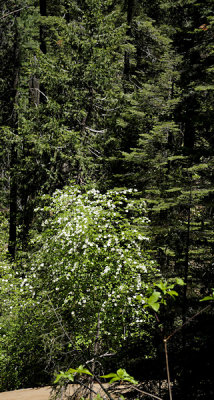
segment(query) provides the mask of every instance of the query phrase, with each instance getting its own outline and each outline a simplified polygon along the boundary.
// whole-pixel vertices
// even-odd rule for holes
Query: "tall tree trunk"
[[[197,106],[196,101],[194,97],[188,96],[190,97],[186,100],[186,104],[184,106],[185,113],[184,118],[184,155],[188,155],[192,156],[193,154],[195,142],[195,123]]]
[[[47,50],[46,48],[45,35],[45,30],[43,25],[41,22],[40,27],[40,48],[43,53],[46,54]],[[47,5],[46,0],[40,0],[40,15],[43,16],[47,16]]]
[[[127,25],[128,23],[127,36],[130,37],[131,37],[131,26],[134,10],[135,0],[126,0],[127,10]],[[124,57],[124,74],[127,78],[129,77],[130,69],[130,58],[129,53],[130,52],[126,51]]]
[[[45,28],[43,22],[40,25],[40,49],[45,55],[47,52],[46,42],[45,39],[46,35]],[[47,15],[47,5],[46,0],[40,0],[40,13],[41,17],[46,17]],[[47,98],[46,99],[45,92],[45,88],[38,80],[38,85],[40,86],[39,90],[40,96],[40,101],[41,103],[45,103]]]
[[[186,322],[187,318],[187,311],[188,307],[187,298],[188,283],[189,271],[189,266],[190,238],[191,218],[191,213],[192,193],[192,181],[190,181],[190,182],[189,203],[187,207],[187,220],[186,241],[185,251],[184,268],[184,280],[185,284],[183,292],[182,316],[183,325]],[[183,350],[185,353],[186,345],[186,333],[185,328],[182,332],[182,340]]]
[[[33,199],[35,195],[35,191],[32,186],[33,185],[28,184],[27,188],[23,189],[21,194],[22,216],[22,230],[20,236],[22,241],[22,245],[23,249],[27,249],[28,241],[28,236],[30,225],[32,220],[33,212],[32,203],[33,205]],[[42,103],[46,103],[47,99],[45,92],[45,88],[36,75],[31,75],[29,82],[29,99],[31,106],[38,107]],[[43,54],[46,54],[47,50],[46,43],[46,31],[44,21],[40,21],[40,49]],[[47,4],[46,0],[39,0],[40,14],[41,17],[47,17]],[[27,144],[26,148],[24,143],[23,146],[23,156],[26,156],[26,159],[29,155],[29,149]],[[38,62],[36,56],[34,56],[35,67]]]
[[[184,281],[185,283],[183,295],[183,324],[186,320],[187,302],[187,287],[188,283],[189,267],[189,260],[190,240],[190,232],[191,212],[191,202],[188,206],[187,213],[187,223],[186,242],[185,256],[184,269]],[[191,200],[191,193],[190,195],[190,202]]]
[[[15,138],[11,147],[10,162],[10,199],[9,232],[9,236],[8,251],[12,259],[15,259],[16,252],[17,236],[17,190],[18,186],[17,177],[17,144]],[[14,48],[14,73],[13,96],[13,108],[11,120],[11,128],[14,134],[14,138],[18,135],[18,116],[16,106],[17,108],[18,94],[19,73],[20,69],[20,56],[19,37],[17,23],[17,14],[15,20],[15,25]]]
[[[17,155],[16,144],[13,144],[11,149],[10,162],[10,205],[9,226],[9,238],[8,251],[12,259],[15,259],[16,252],[17,232],[17,182],[16,173],[17,159]]]

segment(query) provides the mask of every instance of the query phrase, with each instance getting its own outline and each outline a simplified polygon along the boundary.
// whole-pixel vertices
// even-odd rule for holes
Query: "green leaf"
[[[204,298],[200,300],[200,302],[212,300],[214,300],[214,296],[208,296],[204,297]]]
[[[81,364],[77,369],[76,372],[78,374],[87,374],[92,376],[92,372],[91,374],[90,371],[82,366]]]
[[[175,278],[175,280],[176,284],[182,286],[186,285],[186,284],[183,279],[179,278]]]
[[[54,383],[58,383],[61,379],[65,379],[70,381],[73,382],[74,382],[74,374],[87,374],[92,376],[92,375],[89,370],[85,368],[81,365],[76,369],[71,368],[65,372],[60,371],[60,374],[58,374],[54,382]]]
[[[128,377],[128,375],[125,369],[118,369],[117,371],[117,375],[121,378],[125,378],[123,377],[127,375]]]
[[[69,372],[69,370],[65,372],[60,371],[60,374],[57,375],[55,380],[54,383],[58,383],[61,379],[65,379],[70,381],[73,382],[74,382],[74,376],[73,374]]]
[[[105,378],[113,378],[110,380],[110,384],[111,383],[118,381],[127,381],[133,384],[138,384],[138,381],[137,381],[131,376],[127,373],[125,369],[119,369],[118,368],[117,373],[111,373],[100,377]]]
[[[109,373],[109,374],[101,376],[99,377],[104,378],[111,378],[117,376],[117,374],[113,373]]]
[[[67,379],[72,382],[74,382],[74,376],[72,374],[68,374],[67,376],[66,374],[66,379]]]
[[[150,306],[153,310],[157,312],[158,311],[160,307],[160,303],[152,303],[154,304],[150,304]]]
[[[67,372],[69,373],[73,373],[72,374],[77,372],[77,369],[70,368]]]
[[[120,381],[123,379],[121,379],[117,376],[116,376],[110,380],[110,383],[112,383],[116,381]]]
[[[167,291],[167,285],[166,281],[165,283],[161,281],[160,283],[154,285],[159,288],[160,288],[163,293],[165,294]]]
[[[148,301],[149,304],[156,302],[161,296],[162,295],[158,292],[156,291],[155,290],[149,298]]]
[[[59,372],[61,373],[57,375],[55,380],[54,383],[58,383],[60,379],[61,379],[64,374],[63,372]]]
[[[136,298],[137,300],[141,302],[143,299],[141,295],[137,295]]]
[[[214,290],[211,296],[207,296],[200,300],[200,302],[205,301],[214,300]]]
[[[172,290],[171,290],[167,292],[167,294],[173,297],[176,296],[178,296],[178,293],[176,291]]]
[[[151,296],[147,299],[147,304],[143,307],[146,308],[144,307],[149,307],[153,309],[154,311],[158,311],[160,307],[160,302],[157,301],[160,299],[161,295],[161,293],[156,291],[154,291]]]

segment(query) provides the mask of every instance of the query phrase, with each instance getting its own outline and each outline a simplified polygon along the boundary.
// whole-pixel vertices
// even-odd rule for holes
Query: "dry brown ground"
[[[8,392],[4,392],[0,393],[0,400],[48,400],[50,396],[51,388],[49,387],[43,387],[45,388],[31,389],[25,389],[12,391]]]
[[[7,392],[1,392],[0,395],[0,400],[50,400],[51,394],[51,388],[52,387],[48,386],[43,388],[29,389],[24,389]],[[77,389],[78,385],[68,385],[67,389],[66,394],[69,395],[73,394],[75,389]],[[105,397],[104,393],[103,392],[100,388],[98,384],[95,384],[93,387],[96,392],[98,392]],[[147,396],[148,395],[154,398],[161,400],[159,397],[147,393]],[[107,388],[109,384],[104,384],[105,388]],[[124,386],[118,386],[123,390],[124,390]],[[111,398],[115,398],[114,394]],[[122,393],[125,395],[126,391]],[[59,398],[62,399],[61,395]],[[145,391],[144,394],[146,394],[146,393]]]
[[[51,393],[51,388],[49,385],[48,387],[32,389],[24,389],[7,392],[1,392],[0,395],[0,400],[49,400]],[[74,389],[73,385],[69,385],[67,392],[69,394],[73,393]],[[94,389],[99,392],[99,387],[96,383]]]

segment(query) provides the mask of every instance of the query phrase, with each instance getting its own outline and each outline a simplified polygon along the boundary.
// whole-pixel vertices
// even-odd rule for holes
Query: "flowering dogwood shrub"
[[[126,190],[110,190],[105,195],[94,189],[83,194],[76,185],[57,192],[48,200],[48,204],[36,210],[42,221],[40,233],[33,236],[32,243],[34,253],[31,259],[31,267],[25,282],[24,286],[28,285],[33,297],[37,297],[39,293],[47,294],[52,303],[69,322],[69,329],[75,346],[86,345],[90,347],[98,338],[103,347],[113,348],[126,339],[128,335],[139,336],[140,328],[152,318],[137,300],[137,295],[146,293],[149,285],[159,273],[153,262],[149,257],[145,249],[148,238],[146,233],[149,222],[146,214],[144,201],[138,200],[136,191],[130,189]]]

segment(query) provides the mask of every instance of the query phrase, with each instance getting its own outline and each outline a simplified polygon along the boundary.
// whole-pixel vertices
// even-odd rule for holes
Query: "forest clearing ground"
[[[0,393],[0,400],[47,400],[50,398],[51,388],[50,386],[46,387],[33,389],[22,389],[13,391],[5,392]]]
[[[0,395],[0,400],[49,400],[50,398],[52,389],[50,385],[46,387],[40,388],[36,388],[22,389],[6,392],[1,392]],[[74,390],[74,387],[72,388],[73,385],[69,385],[68,388],[69,394],[72,394]],[[96,384],[95,385],[94,384],[95,388],[96,391],[100,391],[100,386]],[[103,385],[106,386],[106,384]]]

